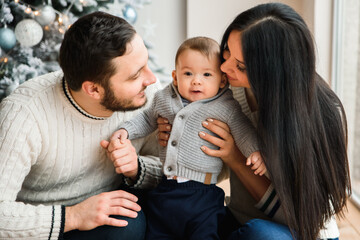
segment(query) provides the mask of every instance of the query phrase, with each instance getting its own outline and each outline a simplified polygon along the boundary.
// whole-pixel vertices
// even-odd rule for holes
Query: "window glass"
[[[349,137],[348,148],[348,152],[352,184],[353,194],[352,198],[360,207],[360,131],[360,46],[360,1],[356,0],[334,0],[334,14],[333,51],[332,86],[344,104],[347,116]]]

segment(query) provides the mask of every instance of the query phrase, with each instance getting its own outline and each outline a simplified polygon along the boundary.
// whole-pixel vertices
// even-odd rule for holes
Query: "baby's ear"
[[[221,81],[220,86],[220,88],[224,88],[226,86],[227,82],[227,77],[225,73],[222,73]]]
[[[177,86],[178,85],[177,80],[176,74],[176,70],[173,70],[172,73],[173,82],[174,86]]]

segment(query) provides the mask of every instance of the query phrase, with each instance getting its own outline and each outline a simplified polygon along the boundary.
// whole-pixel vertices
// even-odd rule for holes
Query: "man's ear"
[[[177,80],[176,74],[176,70],[173,70],[172,73],[173,82],[174,86],[177,86],[178,85]]]
[[[82,89],[86,94],[95,99],[101,99],[101,97],[104,93],[104,89],[98,84],[90,81],[84,81],[82,85]]]
[[[227,77],[225,73],[222,73],[221,79],[220,88],[224,88],[226,86],[227,82]]]

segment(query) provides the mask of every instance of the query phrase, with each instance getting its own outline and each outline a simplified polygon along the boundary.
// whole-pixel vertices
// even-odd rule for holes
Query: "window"
[[[343,102],[346,111],[348,123],[348,131],[349,135],[348,150],[349,162],[353,193],[352,198],[357,205],[360,206],[360,118],[360,33],[360,1],[356,0],[334,0],[334,20],[333,43],[332,86],[335,91]]]

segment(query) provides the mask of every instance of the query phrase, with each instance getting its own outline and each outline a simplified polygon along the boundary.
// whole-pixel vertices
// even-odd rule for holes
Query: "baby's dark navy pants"
[[[179,183],[175,180],[169,180],[164,178],[157,188],[148,193],[147,206],[147,228],[146,239],[150,240],[181,239],[197,240],[202,239],[210,240],[213,239],[219,239],[218,232],[218,224],[225,215],[224,198],[224,191],[220,188],[213,184],[209,185],[194,181]]]

